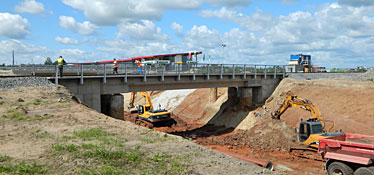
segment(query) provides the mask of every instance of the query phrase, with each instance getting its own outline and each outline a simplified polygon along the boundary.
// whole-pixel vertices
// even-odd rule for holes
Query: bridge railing
[[[285,75],[284,65],[268,65],[246,64],[173,64],[137,64],[125,62],[118,62],[118,68],[117,72],[114,72],[114,67],[113,63],[68,63],[63,66],[63,75],[68,76],[81,76],[81,83],[83,83],[85,76],[102,76],[105,84],[108,76],[122,76],[126,83],[128,76],[134,75],[143,76],[145,82],[148,76],[160,76],[162,81],[163,81],[166,76],[177,76],[179,80],[181,78],[179,77],[188,75],[193,77],[194,80],[198,76],[204,75],[208,79],[214,75],[219,75],[221,80],[225,76],[232,76],[232,80],[240,75],[245,78],[248,75],[254,76],[255,79],[259,74],[264,75],[265,78],[274,75],[274,79],[277,75],[281,74]],[[45,74],[54,75],[56,83],[58,84],[59,74],[59,70],[57,65],[20,65],[22,66],[8,67],[14,71],[25,71],[31,72],[32,75],[39,74]]]
[[[252,75],[255,79],[257,75],[261,74],[266,77],[273,74],[275,79],[277,75],[281,74],[285,75],[285,70],[283,65],[265,65],[243,64],[139,64],[119,62],[117,72],[114,71],[114,67],[113,63],[88,64],[74,63],[70,63],[64,66],[64,72],[69,71],[76,72],[76,74],[81,76],[81,82],[83,85],[84,76],[93,75],[102,75],[104,83],[106,83],[107,76],[123,76],[125,83],[128,79],[128,76],[133,75],[139,75],[144,77],[144,81],[147,81],[147,77],[152,76],[160,76],[163,82],[166,76],[177,76],[179,81],[182,76],[189,75],[193,77],[193,80],[195,80],[196,76],[205,75],[209,81],[210,75],[220,75],[220,80],[224,76],[231,75],[233,80],[238,75],[242,75],[245,79],[247,75]],[[55,66],[55,80],[57,84],[58,82],[59,75],[57,66]]]

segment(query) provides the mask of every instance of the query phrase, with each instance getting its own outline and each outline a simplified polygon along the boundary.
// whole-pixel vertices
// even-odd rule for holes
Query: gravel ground
[[[3,90],[15,88],[22,86],[26,87],[30,87],[43,86],[50,87],[55,85],[46,79],[48,78],[40,77],[18,77],[16,78],[0,78],[0,90]]]

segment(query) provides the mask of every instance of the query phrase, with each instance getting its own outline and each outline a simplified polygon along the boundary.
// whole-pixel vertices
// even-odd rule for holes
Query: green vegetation
[[[101,128],[92,128],[88,130],[77,131],[73,133],[74,136],[83,140],[93,140],[107,137],[108,136],[113,136],[116,134],[110,133],[106,131]]]
[[[148,143],[150,143],[162,142],[172,139],[166,135],[166,134],[162,136],[161,135],[157,133],[156,135],[152,135],[145,138],[143,138],[139,139],[143,142]]]
[[[158,153],[154,154],[150,151],[148,152],[140,148],[140,146],[135,146],[135,148],[128,148],[123,145],[124,141],[120,139],[113,133],[108,132],[100,128],[91,128],[91,129],[74,132],[72,136],[63,136],[64,143],[69,141],[69,144],[62,144],[62,143],[53,145],[51,149],[52,153],[57,156],[64,155],[68,155],[69,160],[62,160],[60,161],[72,162],[76,162],[71,160],[84,160],[89,162],[89,164],[76,164],[75,169],[81,174],[188,174],[188,166],[183,162],[188,162],[190,155],[178,156],[174,156],[166,154],[162,154]],[[158,135],[159,139],[164,140],[168,138],[166,137]],[[151,141],[151,143],[160,140],[156,139]]]
[[[38,99],[33,102],[32,103],[32,104],[37,105],[44,104],[42,103],[47,103],[47,101],[43,101],[43,100]]]
[[[43,120],[51,118],[52,117],[48,115],[38,116],[40,115],[30,116],[28,115],[23,112],[14,111],[10,110],[8,110],[8,114],[6,114],[2,115],[3,118],[12,119],[20,121],[34,121]]]
[[[42,131],[41,129],[34,129],[31,131],[35,134],[36,138],[44,139],[47,138],[54,138],[56,137],[52,135],[46,131]]]
[[[2,162],[6,162],[11,160],[12,158],[11,157],[6,155],[1,155],[0,153],[0,164]]]
[[[41,174],[47,174],[49,167],[48,165],[35,163],[36,162],[31,163],[25,162],[19,162],[21,163],[13,164],[0,164],[0,174]]]

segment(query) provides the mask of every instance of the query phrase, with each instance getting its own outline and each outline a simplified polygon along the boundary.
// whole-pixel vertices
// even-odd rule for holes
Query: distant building
[[[300,54],[296,55],[290,55],[290,58],[289,63],[286,67],[286,72],[312,72],[312,68],[311,55],[307,55]]]
[[[188,52],[184,53],[178,53],[172,54],[156,55],[146,56],[134,57],[127,59],[119,59],[116,61],[121,62],[135,62],[135,60],[138,60],[145,64],[172,64],[170,65],[177,64],[182,64],[195,63],[198,61],[197,58],[199,54],[202,54],[202,52]],[[114,61],[112,60],[108,60],[110,61],[99,61],[96,63],[110,63]]]

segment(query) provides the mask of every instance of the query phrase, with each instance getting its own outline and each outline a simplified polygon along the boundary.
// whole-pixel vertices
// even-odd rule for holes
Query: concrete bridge
[[[144,91],[164,90],[187,89],[206,88],[229,87],[229,97],[235,100],[243,101],[250,104],[255,103],[262,103],[265,99],[269,97],[282,78],[285,76],[283,66],[271,65],[264,65],[214,64],[197,64],[193,65],[165,65],[157,67],[152,67],[152,65],[143,65],[141,74],[135,65],[122,65],[118,74],[113,74],[110,66],[103,65],[102,69],[96,69],[92,72],[92,66],[80,65],[78,76],[50,77],[48,78],[57,84],[60,84],[66,87],[80,99],[86,105],[100,112],[108,111],[109,102],[114,98],[121,99],[116,96],[121,93]],[[97,75],[92,74],[97,71]]]
[[[99,64],[93,63],[89,64],[71,63],[64,66],[63,77],[58,77],[58,68],[54,65],[23,65],[15,67],[6,67],[17,76],[47,76],[49,80],[66,87],[80,99],[86,105],[100,112],[106,113],[111,110],[112,103],[117,103],[117,106],[123,106],[123,98],[120,93],[143,91],[165,90],[186,89],[207,88],[228,87],[229,99],[232,102],[242,101],[248,104],[257,103],[262,103],[265,99],[269,97],[282,78],[285,77],[284,65],[264,65],[242,64],[143,64],[140,68],[136,65],[131,63],[119,62],[118,74],[113,74],[113,64]]]

